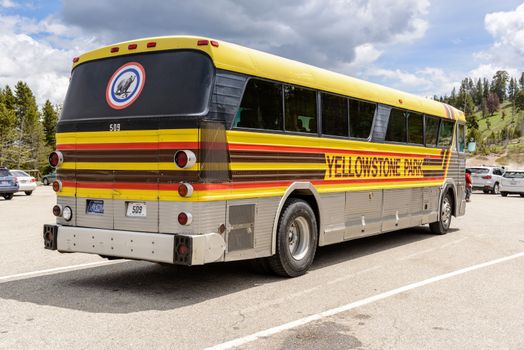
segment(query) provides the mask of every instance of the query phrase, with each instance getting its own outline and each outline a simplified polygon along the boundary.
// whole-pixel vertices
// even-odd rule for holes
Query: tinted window
[[[254,79],[250,79],[245,90],[238,113],[235,118],[234,127],[239,127],[263,129],[276,130],[282,130],[283,113],[282,102],[282,85]]]
[[[407,142],[407,116],[409,115],[407,112],[392,108],[391,113],[390,113],[386,135],[385,139],[386,141],[401,142]]]
[[[61,116],[61,120],[138,116],[167,115],[180,115],[197,114],[205,112],[210,98],[214,69],[210,58],[204,54],[193,51],[170,51],[154,53],[142,53],[131,55],[125,55],[83,63],[73,69]],[[126,107],[121,109],[111,107],[106,96],[109,84],[116,73],[120,73],[115,77],[129,75],[128,80],[114,84],[112,93],[119,98],[128,98],[130,94],[136,96],[136,100]],[[138,74],[140,69],[125,69],[124,64],[138,63],[143,69],[142,75]]]
[[[323,93],[321,96],[322,116],[322,133],[327,135],[344,136],[348,136],[348,112],[347,99],[342,97]]]
[[[457,148],[459,152],[464,152],[465,148],[465,126],[461,124],[459,124],[457,130]]]
[[[485,174],[489,173],[489,169],[485,168],[469,168],[472,174]]]
[[[524,178],[524,172],[509,171],[504,174],[504,177],[509,178]]]
[[[21,177],[26,177],[31,176],[26,173],[22,171],[11,171],[11,172],[14,176]]]
[[[365,138],[367,139],[370,135],[372,125],[376,107],[376,104],[373,104],[361,101],[353,100],[350,99],[350,136],[358,138]]]
[[[285,106],[285,130],[290,131],[313,133],[317,133],[316,104],[316,91],[286,85],[284,86]]]
[[[410,112],[408,119],[408,142],[415,144],[423,144],[424,129],[423,128],[423,117],[421,114],[415,113]]]
[[[0,176],[11,176],[10,172],[6,169],[0,169]]]
[[[453,133],[453,122],[444,120],[441,121],[441,126],[439,132],[438,146],[441,147],[447,147],[451,144]]]
[[[426,146],[430,146],[434,147],[437,145],[438,133],[440,119],[431,117],[426,116],[425,119],[425,134]]]

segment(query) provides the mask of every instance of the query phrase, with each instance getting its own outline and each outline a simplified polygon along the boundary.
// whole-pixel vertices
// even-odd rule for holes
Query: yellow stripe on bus
[[[159,142],[199,142],[199,134],[198,129],[163,129],[161,130],[143,130],[121,131],[106,131],[84,132],[75,132],[57,133],[57,144],[66,144],[115,143]]]

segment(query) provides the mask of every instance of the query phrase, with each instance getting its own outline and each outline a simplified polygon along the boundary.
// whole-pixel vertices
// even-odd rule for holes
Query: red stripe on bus
[[[442,157],[438,155],[417,154],[390,152],[381,152],[358,150],[348,150],[312,147],[288,146],[257,145],[247,144],[230,144],[228,146],[230,150],[249,151],[295,152],[302,153],[326,153],[349,154],[374,155],[377,156],[394,156],[403,157],[424,158],[439,159]]]
[[[191,148],[190,149],[199,149],[199,142],[145,142],[143,143],[103,143],[81,144],[61,144],[57,145],[57,150],[107,150],[130,149],[172,149],[174,150]]]

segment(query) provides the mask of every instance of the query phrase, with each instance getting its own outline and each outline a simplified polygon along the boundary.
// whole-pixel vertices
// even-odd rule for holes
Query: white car
[[[500,191],[501,195],[505,197],[509,194],[520,194],[521,197],[524,197],[524,170],[509,170],[504,173],[504,175],[500,185]]]
[[[481,190],[485,193],[489,193],[498,194],[500,191],[500,184],[505,170],[501,167],[478,166],[476,167],[471,167],[467,168],[471,171],[473,190]]]
[[[11,170],[11,173],[17,178],[19,185],[19,192],[25,192],[26,195],[31,195],[34,190],[35,190],[37,186],[36,179],[32,176],[21,170]]]

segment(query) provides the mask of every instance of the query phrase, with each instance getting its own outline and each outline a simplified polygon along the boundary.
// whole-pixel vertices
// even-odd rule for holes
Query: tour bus
[[[317,247],[426,224],[435,235],[448,232],[452,217],[464,214],[465,118],[462,112],[448,105],[234,44],[201,37],[175,36],[134,40],[104,47],[74,58],[70,82],[58,125],[56,150],[49,157],[50,164],[57,169],[57,179],[53,184],[58,203],[52,208],[57,223],[43,226],[45,248],[65,253],[78,252],[97,254],[107,258],[123,258],[164,263],[192,265],[249,259],[264,270],[290,277],[304,274],[312,264]]]

